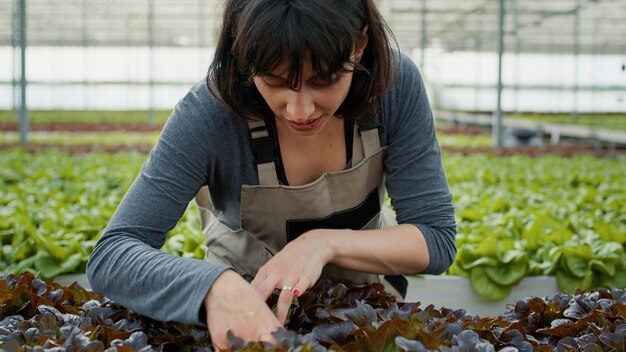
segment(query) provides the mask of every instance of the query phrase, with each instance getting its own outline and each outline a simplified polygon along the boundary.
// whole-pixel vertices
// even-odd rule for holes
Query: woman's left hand
[[[328,230],[313,230],[303,234],[289,243],[264,265],[260,269],[251,284],[265,301],[276,289],[281,290],[278,300],[277,309],[277,319],[284,324],[293,299],[309,289],[319,278],[323,268],[331,259],[331,248],[327,239]]]

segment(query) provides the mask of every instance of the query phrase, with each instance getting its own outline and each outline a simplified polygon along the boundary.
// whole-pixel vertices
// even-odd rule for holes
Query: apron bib
[[[207,187],[202,188],[195,199],[200,209],[202,226],[207,250],[205,260],[229,264],[241,274],[255,276],[259,269],[289,242],[307,231],[318,228],[335,229],[376,229],[396,225],[395,216],[391,210],[383,204],[385,196],[383,159],[387,147],[381,149],[377,128],[360,131],[357,123],[354,127],[353,138],[352,167],[343,171],[325,173],[315,181],[302,186],[287,186],[279,184],[274,161],[274,143],[263,121],[249,121],[248,126],[250,131],[252,147],[259,176],[259,185],[245,185],[241,186],[240,229],[232,230],[223,224],[215,217],[209,200]],[[387,291],[401,298],[401,294],[385,280],[382,275],[353,271],[330,264],[324,267],[321,278],[348,279],[356,283],[383,283]]]

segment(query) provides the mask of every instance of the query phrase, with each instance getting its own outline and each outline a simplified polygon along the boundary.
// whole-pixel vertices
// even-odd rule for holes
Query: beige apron
[[[286,186],[279,183],[273,158],[257,158],[256,162],[259,175],[259,185],[243,185],[241,189],[241,228],[233,231],[218,220],[210,203],[207,186],[202,188],[195,199],[200,209],[202,227],[207,248],[206,260],[212,262],[227,263],[241,274],[254,276],[261,267],[290,241],[305,232],[314,228],[361,229],[377,229],[397,224],[393,213],[384,203],[385,195],[383,161],[386,148],[381,148],[377,128],[360,131],[355,122],[352,153],[352,167],[346,170],[326,173],[312,183],[300,186]],[[402,296],[380,275],[349,270],[330,264],[323,269],[321,278],[349,279],[356,283],[383,283],[387,291],[398,297]],[[256,142],[268,140],[269,136],[264,121],[252,121],[248,123],[254,151]]]

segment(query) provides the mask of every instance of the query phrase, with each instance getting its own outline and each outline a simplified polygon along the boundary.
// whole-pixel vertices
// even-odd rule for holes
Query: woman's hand
[[[313,230],[303,234],[296,239],[290,242],[260,269],[251,284],[255,288],[262,299],[266,301],[275,289],[281,290],[277,305],[277,316],[280,323],[284,324],[293,299],[312,287],[319,278],[323,268],[330,260],[332,256],[331,246],[328,238],[331,230]]]
[[[277,319],[267,305],[265,301],[251,285],[237,273],[228,269],[217,278],[209,291],[204,301],[207,314],[207,325],[214,347],[221,349],[228,348],[227,334],[229,330],[237,337],[247,341],[260,341],[275,342],[271,333],[283,326]]]

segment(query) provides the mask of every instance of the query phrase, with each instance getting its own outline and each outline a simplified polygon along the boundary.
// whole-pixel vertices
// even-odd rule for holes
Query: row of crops
[[[578,155],[567,159],[554,155],[534,157],[520,155],[505,157],[483,154],[467,155],[444,153],[444,162],[454,198],[458,227],[457,245],[460,251],[448,274],[468,277],[478,294],[492,300],[504,299],[524,277],[536,275],[556,275],[560,288],[571,293],[578,287],[585,289],[606,286],[626,287],[626,183],[626,163],[624,158],[599,158],[589,155]],[[87,258],[95,243],[146,158],[145,154],[132,152],[71,154],[50,149],[31,154],[17,147],[0,152],[0,181],[4,185],[0,190],[0,268],[3,273],[15,274],[26,271],[38,274],[40,278],[52,278],[61,274],[84,272]],[[202,258],[205,250],[196,207],[192,204],[170,235],[163,250],[181,256]]]
[[[321,280],[295,300],[290,308],[285,326],[273,334],[275,342],[245,342],[229,334],[229,348],[219,351],[272,351],[359,352],[363,351],[448,352],[481,352],[624,351],[626,330],[626,290],[600,289],[574,295],[560,293],[551,298],[530,297],[519,301],[506,312],[498,316],[484,317],[466,314],[464,310],[437,309],[432,305],[423,306],[418,302],[400,302],[384,291],[382,285],[352,285],[348,283]],[[47,283],[28,273],[18,276],[0,276],[0,349],[7,352],[38,351],[146,352],[151,351],[213,351],[210,337],[206,328],[169,322],[159,322],[140,315],[94,293],[77,286],[64,287],[53,281]],[[269,306],[275,309],[278,298],[274,296],[267,301]]]
[[[25,271],[36,273],[43,278],[52,278],[61,274],[84,272],[87,258],[101,233],[146,158],[146,154],[134,153],[106,153],[102,152],[73,155],[59,151],[49,150],[32,154],[16,148],[1,152],[0,160],[6,167],[0,170],[0,178],[5,186],[0,191],[0,235],[3,249],[0,253],[0,264],[4,273],[16,274]],[[199,231],[199,219],[196,211],[188,211],[170,235],[164,250],[180,255],[203,258],[202,235]]]
[[[108,124],[125,125],[146,124],[150,119],[149,112],[140,110],[120,111],[92,110],[30,110],[29,115],[30,122],[36,125],[53,124]],[[607,114],[579,113],[575,118],[570,114],[546,113],[513,113],[503,116],[507,119],[519,119],[530,120],[545,123],[574,124],[581,126],[626,131],[626,114]],[[15,124],[17,112],[6,110],[0,110],[0,124]],[[162,125],[169,115],[170,111],[164,110],[158,110],[153,112],[155,125]],[[451,111],[451,113],[464,113]]]
[[[604,286],[626,287],[626,186],[626,164],[624,159],[599,159],[589,155],[579,155],[569,158],[549,155],[533,158],[526,156],[499,157],[483,154],[465,156],[455,155],[445,156],[446,169],[455,199],[458,221],[457,243],[459,251],[449,274],[468,276],[478,294],[496,300],[505,298],[516,284],[528,275],[555,275],[560,288],[567,292],[574,292],[576,288],[588,289]]]

